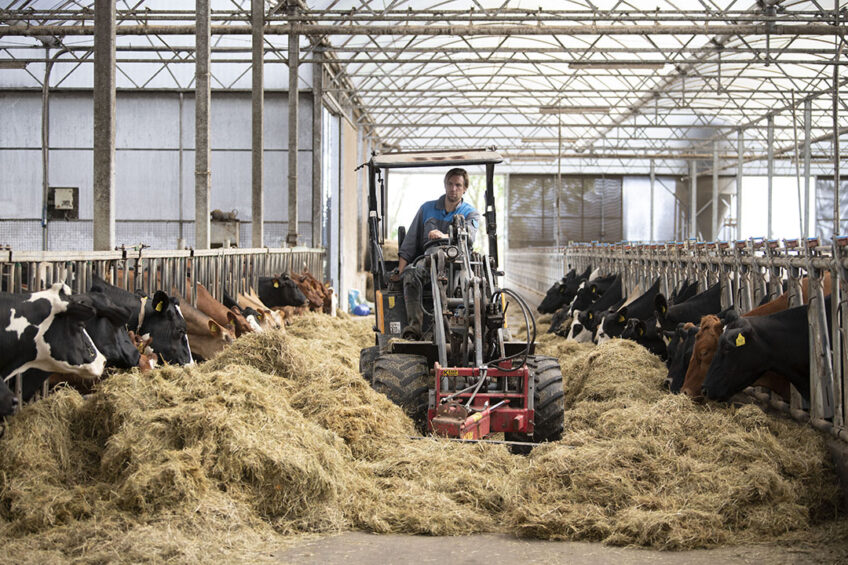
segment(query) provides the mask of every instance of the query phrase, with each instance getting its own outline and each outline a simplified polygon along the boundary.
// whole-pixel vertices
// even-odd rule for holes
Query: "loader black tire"
[[[361,374],[367,382],[371,383],[373,379],[373,365],[380,353],[379,346],[373,346],[361,349],[359,363],[359,370]]]
[[[426,432],[428,402],[431,377],[426,357],[409,354],[396,354],[390,353],[378,356],[373,365],[373,374],[372,387],[375,391],[383,393],[393,402],[402,408],[414,421],[417,429],[422,434]]]
[[[556,358],[544,356],[527,356],[527,365],[535,384],[534,403],[534,433],[531,437],[524,434],[506,433],[504,438],[508,441],[527,442],[531,441],[537,443],[560,440],[563,434],[564,420],[564,401],[563,380],[559,362]],[[530,449],[515,449],[514,451],[526,452]]]

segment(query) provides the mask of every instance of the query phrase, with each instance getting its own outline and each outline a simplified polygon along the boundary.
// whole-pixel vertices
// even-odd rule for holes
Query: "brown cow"
[[[279,314],[266,307],[257,297],[255,298],[249,294],[245,295],[240,292],[237,296],[237,302],[240,308],[250,308],[259,313],[261,317],[258,321],[261,326],[265,329],[279,329],[282,325],[282,318]]]
[[[235,338],[231,330],[222,326],[207,315],[196,308],[192,307],[188,301],[184,301],[181,305],[181,311],[186,323],[186,330],[192,355],[203,360],[209,360],[222,350],[233,342]],[[176,288],[171,293],[177,294]]]
[[[700,399],[702,386],[718,345],[718,340],[723,330],[723,326],[720,320],[714,316],[704,316],[701,321],[701,328],[698,332],[689,365],[681,391],[693,398]],[[778,393],[787,401],[789,400],[789,382],[785,377],[771,371],[764,373],[752,386],[764,386]],[[789,293],[788,291],[771,301],[753,309],[742,315],[745,317],[762,316],[785,310],[789,307]],[[809,283],[808,278],[804,277],[801,282],[802,298],[804,304],[809,304]],[[830,296],[830,273],[825,271],[822,282],[825,297]]]
[[[253,330],[247,320],[239,313],[227,308],[220,302],[212,297],[211,293],[200,283],[196,283],[197,295],[197,304],[196,308],[211,318],[223,327],[227,327],[232,324],[236,338],[246,333],[251,333]]]
[[[324,299],[324,286],[312,276],[307,270],[300,274],[294,273],[290,274],[292,279],[306,297],[310,311],[318,311],[323,309]]]

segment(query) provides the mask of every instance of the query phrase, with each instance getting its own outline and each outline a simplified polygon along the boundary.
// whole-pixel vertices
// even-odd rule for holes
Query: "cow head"
[[[588,278],[591,271],[591,266],[582,274],[578,275],[573,268],[560,280],[555,283],[546,293],[545,297],[536,309],[543,314],[553,313],[563,306],[571,303],[575,296],[578,288],[581,283]]]
[[[235,306],[230,309],[240,315],[245,321],[249,327],[251,332],[255,332],[259,333],[264,331],[263,320],[264,320],[263,315],[254,309],[249,307],[241,308]]]
[[[571,310],[573,311],[586,309],[600,297],[600,290],[597,284],[591,283],[585,281],[580,284],[577,290],[576,295],[571,305]]]
[[[286,273],[279,276],[267,277],[260,277],[259,286],[260,300],[269,307],[282,306],[301,306],[307,303],[307,298],[292,279]]]
[[[164,291],[157,291],[151,299],[146,301],[144,318],[139,333],[143,335],[148,334],[153,338],[153,349],[163,361],[174,364],[189,364],[193,362],[186,333],[186,324],[179,307],[179,297],[169,297]]]
[[[0,379],[0,418],[11,415],[15,412],[17,405],[17,398],[5,381],[6,380]]]
[[[207,325],[208,331],[192,333],[190,343],[192,351],[196,356],[203,360],[209,360],[229,345],[233,343],[234,339],[232,332],[211,319],[207,319]]]
[[[138,350],[132,342],[126,328],[126,323],[130,316],[129,308],[118,306],[113,302],[101,291],[93,291],[88,293],[96,311],[96,316],[86,322],[85,327],[98,349],[105,355],[107,366],[129,369],[138,366],[140,354]]]
[[[647,327],[644,321],[633,318],[627,320],[620,336],[623,339],[628,339],[634,341],[647,337]]]
[[[767,348],[762,347],[761,340],[752,327],[749,319],[733,316],[728,318],[728,324],[718,339],[718,345],[702,386],[702,391],[706,397],[716,400],[726,400],[753,383],[759,376],[770,355]]]
[[[551,320],[551,324],[548,330],[548,333],[558,333],[561,328],[566,321],[571,317],[568,312],[568,308],[564,306],[555,311]]]
[[[627,308],[623,307],[614,312],[608,312],[603,319],[597,333],[597,343],[601,344],[615,337],[620,337],[625,329],[627,320]]]
[[[716,315],[702,316],[699,329],[692,344],[692,351],[690,355],[689,364],[679,391],[695,399],[700,399],[702,395],[701,389],[717,349],[724,327],[722,322]],[[737,319],[734,310],[733,319]]]
[[[684,383],[685,376],[689,366],[695,344],[695,341],[699,328],[690,322],[679,324],[671,337],[668,346],[669,363],[668,375],[669,387],[672,393],[679,393]]]
[[[657,319],[660,323],[664,323],[668,312],[668,302],[664,294],[659,293],[654,297],[655,312]]]
[[[577,311],[575,315],[575,320],[572,324],[568,338],[579,343],[587,343],[592,342],[597,324],[598,314],[590,310],[585,311]]]

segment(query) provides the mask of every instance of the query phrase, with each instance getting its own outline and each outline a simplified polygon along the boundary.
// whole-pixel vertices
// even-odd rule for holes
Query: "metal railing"
[[[778,396],[751,389],[747,392],[802,421],[808,421],[816,428],[848,441],[846,425],[846,375],[843,368],[848,368],[848,324],[843,324],[848,298],[848,237],[836,237],[834,246],[821,247],[817,240],[770,240],[754,239],[732,242],[672,242],[660,244],[572,244],[565,249],[563,260],[567,268],[600,267],[603,272],[621,273],[625,288],[646,287],[659,277],[662,292],[667,293],[685,279],[699,281],[703,289],[719,281],[722,286],[722,306],[735,305],[740,312],[748,311],[764,299],[772,299],[781,294],[786,283],[791,307],[802,304],[802,277],[809,277],[809,326],[811,395],[809,406],[793,387],[790,404],[783,402]],[[827,329],[823,280],[826,271],[830,273],[830,304],[833,323],[831,330]]]
[[[319,276],[323,271],[324,249],[296,248],[269,249],[155,250],[145,248],[125,248],[112,251],[68,252],[0,250],[0,288],[4,292],[31,292],[45,289],[59,281],[69,285],[73,292],[80,293],[88,290],[95,274],[128,291],[140,290],[150,295],[160,289],[170,293],[172,288],[176,288],[181,296],[190,297],[192,304],[196,303],[195,282],[201,282],[217,300],[221,300],[225,291],[234,296],[248,287],[257,288],[258,277],[306,269]]]
[[[262,249],[162,250],[124,248],[113,251],[67,252],[14,251],[0,248],[0,291],[17,293],[43,290],[58,282],[64,282],[76,293],[88,292],[95,274],[128,291],[140,290],[149,295],[160,289],[170,294],[172,288],[176,288],[180,297],[188,297],[192,305],[196,305],[196,282],[201,282],[218,301],[222,300],[224,291],[234,297],[249,287],[257,289],[258,277],[306,269],[319,276],[323,273],[324,249],[296,248]],[[16,379],[14,390],[22,406],[22,379],[20,373]],[[48,393],[48,382],[45,381],[42,397]]]

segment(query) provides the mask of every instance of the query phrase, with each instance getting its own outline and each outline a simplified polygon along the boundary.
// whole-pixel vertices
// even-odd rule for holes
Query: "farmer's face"
[[[454,175],[445,180],[446,200],[452,204],[457,204],[462,198],[466,189],[462,175]]]

